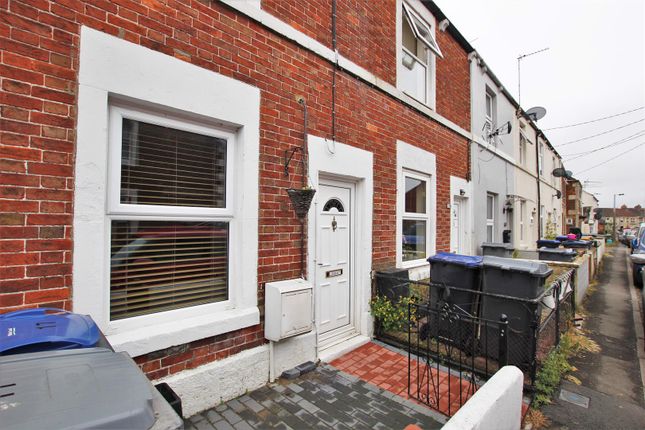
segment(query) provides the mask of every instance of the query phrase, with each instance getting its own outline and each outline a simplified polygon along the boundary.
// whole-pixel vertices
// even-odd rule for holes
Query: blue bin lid
[[[540,243],[547,244],[559,245],[560,243],[560,241],[556,240],[544,239],[540,239],[536,241],[539,245]]]
[[[561,242],[564,241],[569,240],[567,235],[560,235],[556,237],[556,240]]]
[[[0,354],[6,353],[19,348],[30,347],[29,351],[57,350],[62,349],[92,347],[99,341],[100,331],[91,317],[53,308],[37,308],[17,311],[0,315]]]
[[[561,244],[565,247],[579,248],[586,247],[590,247],[594,244],[590,241],[580,240],[569,240],[564,242]]]
[[[441,252],[437,254],[428,258],[427,261],[430,263],[438,262],[458,265],[466,267],[481,267],[483,258],[480,256],[471,256],[451,253],[445,252]]]

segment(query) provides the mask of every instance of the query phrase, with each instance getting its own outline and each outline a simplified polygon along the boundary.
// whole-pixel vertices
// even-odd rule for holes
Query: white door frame
[[[373,181],[373,156],[370,152],[344,144],[309,135],[308,139],[309,157],[309,180],[314,189],[318,189],[320,181],[333,180],[354,184],[354,247],[353,252],[354,256],[352,270],[354,285],[352,312],[356,335],[371,337],[373,328],[372,319],[368,309],[371,297],[372,235]],[[315,261],[316,251],[316,199],[308,214],[308,226],[307,267],[308,279],[315,281],[316,269],[317,265]]]
[[[451,176],[450,181],[451,197],[450,201],[451,215],[451,223],[450,232],[451,238],[450,243],[451,249],[453,245],[453,237],[454,231],[452,227],[452,206],[455,202],[455,198],[460,198],[462,207],[461,214],[463,218],[460,229],[463,240],[463,253],[467,255],[473,255],[472,239],[473,235],[473,207],[472,194],[472,183],[462,178]]]

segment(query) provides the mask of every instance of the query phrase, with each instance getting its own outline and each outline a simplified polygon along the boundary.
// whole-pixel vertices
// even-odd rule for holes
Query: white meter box
[[[313,327],[313,292],[312,285],[304,279],[294,279],[283,281],[266,283],[265,289],[265,338],[276,341],[311,331]]]

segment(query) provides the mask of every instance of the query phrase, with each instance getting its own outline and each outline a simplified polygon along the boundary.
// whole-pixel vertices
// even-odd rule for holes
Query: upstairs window
[[[424,20],[408,5],[403,2],[402,37],[401,68],[400,85],[402,90],[424,104],[430,104],[434,83],[434,63],[433,54],[442,57],[440,49],[434,37],[431,26]]]
[[[496,97],[494,92],[490,89],[486,87],[485,98],[485,115],[484,134],[484,138],[490,143],[494,143],[494,138],[490,138],[490,133],[495,129],[496,125]]]
[[[544,144],[540,142],[539,147],[538,170],[539,174],[541,176],[543,175],[544,163]]]
[[[525,136],[522,132],[520,132],[519,147],[519,163],[521,166],[525,166],[527,162],[527,142],[528,142]]]

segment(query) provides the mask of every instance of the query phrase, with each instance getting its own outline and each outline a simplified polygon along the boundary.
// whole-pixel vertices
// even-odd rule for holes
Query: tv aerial
[[[526,113],[529,118],[535,122],[536,122],[541,119],[545,116],[547,112],[545,108],[540,106],[536,106],[527,110]]]

